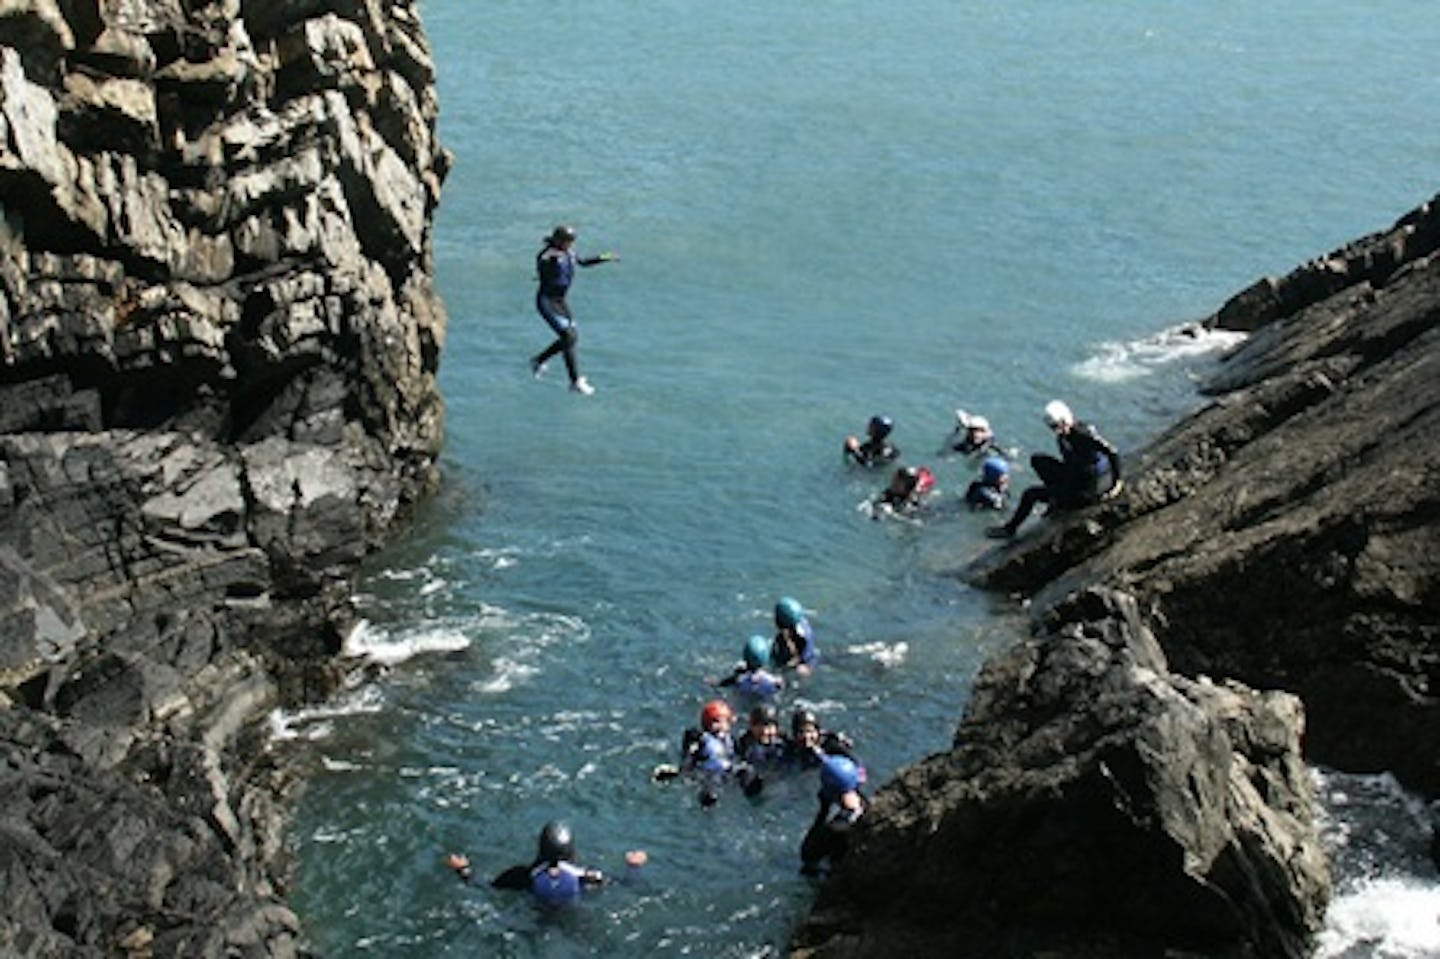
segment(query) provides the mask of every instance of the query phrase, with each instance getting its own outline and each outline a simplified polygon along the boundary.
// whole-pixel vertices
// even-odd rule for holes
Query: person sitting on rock
[[[1037,504],[1046,503],[1053,509],[1075,509],[1113,497],[1122,490],[1121,463],[1118,451],[1090,424],[1078,421],[1067,404],[1054,399],[1044,408],[1044,421],[1055,434],[1060,458],[1038,453],[1031,457],[1031,466],[1041,482],[1026,488],[1014,514],[1006,523],[988,530],[988,535],[997,538],[1012,538]]]

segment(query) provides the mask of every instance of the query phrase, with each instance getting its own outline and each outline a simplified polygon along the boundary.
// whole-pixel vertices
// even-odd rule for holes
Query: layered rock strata
[[[1120,497],[1092,509],[1049,517],[966,571],[973,583],[1029,600],[1036,635],[986,665],[951,752],[930,757],[885,784],[855,835],[856,851],[821,893],[816,910],[795,936],[801,953],[820,956],[935,954],[987,956],[1305,955],[1329,895],[1301,759],[1354,771],[1387,770],[1431,798],[1439,794],[1440,672],[1440,247],[1439,196],[1382,231],[1304,265],[1284,278],[1262,280],[1227,302],[1205,325],[1251,333],[1203,388],[1210,402],[1127,460],[1127,485]]]
[[[431,224],[449,160],[437,141],[434,69],[415,3],[366,0],[180,3],[169,0],[25,0],[0,5],[0,644],[0,948],[5,955],[290,955],[300,950],[296,919],[284,906],[278,859],[284,778],[266,762],[259,721],[275,707],[329,691],[336,675],[333,657],[350,622],[349,585],[358,559],[393,535],[434,482],[444,414],[436,378],[446,319],[432,283]]]

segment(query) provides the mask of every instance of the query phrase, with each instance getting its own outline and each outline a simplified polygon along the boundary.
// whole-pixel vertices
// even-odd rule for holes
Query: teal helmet
[[[775,605],[774,614],[776,625],[782,628],[792,628],[798,625],[805,617],[805,612],[799,601],[791,597],[787,596],[781,598]]]
[[[747,668],[752,670],[770,666],[772,640],[765,636],[757,634],[752,636],[747,640],[743,652],[743,658]]]

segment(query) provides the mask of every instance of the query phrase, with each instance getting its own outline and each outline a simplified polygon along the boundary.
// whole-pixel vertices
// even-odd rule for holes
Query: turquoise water
[[[954,572],[985,547],[983,520],[954,508],[972,467],[934,456],[960,407],[988,414],[1007,443],[1023,450],[1048,442],[1036,411],[1057,395],[1131,449],[1195,401],[1190,378],[1214,353],[1176,349],[1156,333],[1210,312],[1236,290],[1388,223],[1437,191],[1440,20],[1427,3],[1382,3],[1361,20],[1341,3],[899,2],[891,4],[475,3],[423,3],[439,67],[443,140],[457,154],[437,226],[437,274],[451,317],[442,375],[449,411],[443,488],[410,535],[374,563],[361,599],[370,623],[354,647],[392,665],[329,708],[282,719],[280,747],[311,771],[292,838],[301,869],[292,896],[314,948],[327,956],[767,955],[781,943],[813,893],[796,872],[798,842],[813,812],[813,782],[778,781],[757,806],[734,794],[702,813],[689,786],[650,784],[651,766],[674,758],[683,728],[783,593],[813,609],[824,665],[790,694],[853,735],[875,781],[948,743],[979,662],[1023,627],[1015,609],[960,585]],[[585,862],[623,874],[622,851],[646,848],[652,862],[566,917],[540,916],[525,899],[459,886],[439,862],[445,850],[465,851],[485,875],[530,857],[539,826],[556,816],[573,823]],[[582,366],[598,394],[570,395],[558,366],[536,383],[525,362],[548,338],[533,310],[533,253],[556,222],[578,225],[581,252],[619,251],[622,261],[582,272],[574,291]],[[920,525],[872,522],[856,509],[885,479],[844,469],[839,443],[877,411],[893,415],[906,460],[937,469],[941,503]]]

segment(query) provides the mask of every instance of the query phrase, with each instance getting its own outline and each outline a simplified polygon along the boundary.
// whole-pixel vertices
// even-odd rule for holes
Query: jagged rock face
[[[986,664],[952,749],[904,770],[880,791],[855,836],[851,854],[794,938],[801,955],[1044,955],[1068,959],[1171,954],[1302,956],[1323,912],[1329,884],[1314,828],[1302,755],[1349,770],[1387,769],[1432,796],[1440,794],[1440,761],[1430,743],[1440,742],[1440,376],[1440,202],[1437,197],[1384,231],[1238,294],[1209,323],[1252,332],[1206,389],[1218,398],[1127,460],[1126,488],[1116,500],[1053,518],[977,561],[967,574],[974,583],[1030,598],[1037,636]]]
[[[250,728],[274,704],[324,691],[337,675],[331,660],[349,620],[348,585],[358,559],[389,537],[434,482],[444,414],[436,379],[446,317],[432,285],[432,222],[449,159],[436,140],[434,70],[415,4],[356,0],[25,0],[0,4],[0,747],[0,894],[25,893],[0,923],[0,953],[108,955],[125,948],[162,956],[296,952],[295,920],[280,903],[272,874],[279,830],[274,791]],[[113,808],[119,844],[155,851],[138,863],[85,837],[71,808]]]
[[[1176,670],[1239,678],[1253,686],[1281,688],[1301,695],[1309,717],[1306,751],[1315,761],[1355,771],[1391,770],[1410,787],[1440,796],[1440,756],[1414,744],[1440,742],[1440,384],[1440,204],[1432,200],[1393,227],[1240,295],[1217,315],[1256,332],[1230,355],[1207,389],[1218,399],[1159,438],[1131,462],[1127,491],[1113,504],[1061,523],[979,565],[976,579],[993,587],[1033,594],[1040,609],[1083,582],[1104,582],[1132,591],[1154,623]],[[1296,310],[1277,318],[1278,303]]]
[[[1303,718],[1295,697],[1188,679],[1169,673],[1162,653],[1128,596],[1086,592],[1058,609],[1043,633],[986,663],[952,749],[909,768],[880,790],[852,840],[851,854],[821,894],[816,913],[797,938],[801,953],[820,956],[949,955],[1155,956],[1179,949],[1205,955],[1305,956],[1328,897],[1328,873],[1311,818],[1310,782],[1298,751]]]

